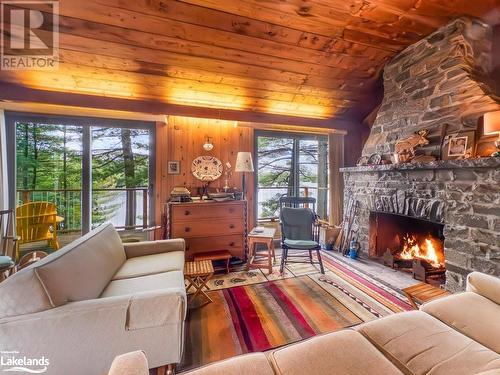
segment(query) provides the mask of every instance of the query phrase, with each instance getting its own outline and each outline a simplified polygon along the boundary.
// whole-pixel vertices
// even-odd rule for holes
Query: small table
[[[443,289],[434,286],[429,284],[421,282],[406,288],[402,289],[403,293],[407,296],[410,303],[414,308],[418,310],[417,303],[422,304],[428,301],[443,297],[451,294],[451,293]]]
[[[274,238],[276,229],[272,228],[265,228],[261,231],[255,232],[255,227],[248,235],[248,247],[249,251],[247,265],[247,269],[256,268],[267,268],[270,275],[273,270],[273,260],[276,261],[275,255]],[[263,251],[256,251],[257,244],[264,244],[267,246],[267,250]],[[257,259],[257,257],[263,257],[266,259]]]
[[[199,261],[208,260],[212,261],[223,260],[225,261],[225,267],[222,267],[214,268],[215,271],[223,270],[227,273],[229,273],[229,267],[230,263],[229,262],[232,256],[230,252],[227,250],[216,250],[218,251],[213,251],[198,253],[194,255],[194,261]]]
[[[188,280],[188,284],[185,291],[189,291],[190,287],[194,287],[195,291],[191,298],[192,301],[200,293],[206,297],[210,302],[213,302],[203,289],[211,290],[206,284],[214,274],[214,271],[211,260],[202,260],[200,261],[186,262],[184,268],[184,277]]]

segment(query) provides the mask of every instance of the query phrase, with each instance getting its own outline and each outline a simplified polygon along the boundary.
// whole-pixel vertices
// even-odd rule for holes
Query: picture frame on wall
[[[173,174],[175,175],[180,174],[180,161],[168,161],[167,166],[167,173],[169,174]]]
[[[475,156],[475,130],[466,130],[468,131],[463,131],[451,133],[447,134],[444,138],[442,145],[441,155],[443,160],[447,160],[466,159],[471,158]]]

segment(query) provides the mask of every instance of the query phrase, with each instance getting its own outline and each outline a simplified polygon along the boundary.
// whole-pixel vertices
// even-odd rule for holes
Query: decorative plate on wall
[[[193,160],[191,167],[191,171],[196,178],[202,181],[213,181],[217,179],[222,175],[223,171],[223,166],[220,160],[212,156],[199,156]]]

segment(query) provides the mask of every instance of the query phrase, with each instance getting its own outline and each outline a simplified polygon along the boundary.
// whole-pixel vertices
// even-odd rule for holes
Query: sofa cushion
[[[421,311],[413,311],[393,315],[360,325],[356,329],[360,332],[405,373],[416,375],[428,374],[433,375],[464,375],[476,374],[483,371],[495,370],[500,371],[500,355],[465,336],[431,316]]]
[[[16,273],[9,277],[4,281],[0,283],[0,319],[10,317],[38,312],[53,308],[46,292],[35,273],[33,268],[26,268]]]
[[[114,280],[110,282],[101,295],[100,298],[125,295],[132,295],[137,293],[169,288],[179,288],[183,290],[185,289],[183,271],[171,271],[168,272],[125,279]]]
[[[125,254],[121,240],[112,224],[104,224],[59,250],[51,254],[33,265],[35,272],[44,286],[53,306],[59,306],[66,303],[96,298],[100,295],[114,275],[126,260]]]
[[[346,375],[356,375],[360,374],[369,375],[389,375],[402,373],[388,360],[367,340],[360,333],[350,330],[345,330],[320,336],[276,350],[269,355],[277,374],[296,375],[304,374],[307,368],[307,373],[319,375],[341,374]]]
[[[476,341],[496,352],[500,354],[500,305],[499,305],[480,295],[472,292],[466,292],[438,299],[427,303],[422,306],[421,310],[431,315]]]
[[[163,253],[143,256],[127,259],[122,266],[114,276],[112,280],[116,280],[142,276],[166,272],[175,270],[182,271],[184,266],[184,257],[185,255],[183,251],[172,251],[174,252]]]
[[[263,375],[275,375],[266,357],[263,353],[253,353],[235,357],[225,360],[213,363],[190,372],[182,373],[186,375],[256,375],[254,374]]]

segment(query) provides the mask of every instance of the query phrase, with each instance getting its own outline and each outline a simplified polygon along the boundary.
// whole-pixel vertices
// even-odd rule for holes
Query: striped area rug
[[[245,353],[272,349],[322,333],[330,332],[395,313],[412,309],[405,296],[398,290],[373,276],[359,270],[344,260],[327,252],[322,252],[326,274],[320,274],[318,268],[309,264],[298,264],[288,265],[284,276],[279,276],[279,266],[275,265],[275,271],[271,276],[258,270],[233,272],[228,275],[219,275],[211,282],[209,295],[215,302],[201,306],[190,303],[186,326],[184,358],[177,370],[184,371],[216,361]],[[164,375],[165,367],[150,370],[150,375]]]
[[[248,352],[263,351],[307,338],[322,333],[333,331],[360,323],[362,319],[344,305],[308,276],[302,276],[275,281],[236,287],[210,292],[210,297],[215,301],[200,308],[190,309],[187,323],[186,340],[184,360],[180,367],[182,371],[203,365],[215,361]]]

